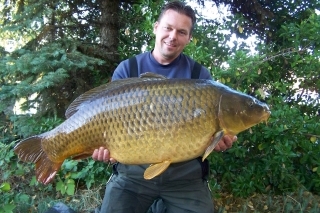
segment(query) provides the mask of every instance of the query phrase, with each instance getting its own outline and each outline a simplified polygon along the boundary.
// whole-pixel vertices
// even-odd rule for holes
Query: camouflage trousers
[[[150,180],[145,180],[143,177],[144,170],[150,165],[126,165],[118,163],[114,167],[114,173],[107,183],[104,197],[100,213],[184,213],[188,212],[193,213],[213,213],[213,204],[210,191],[208,186],[207,179],[209,168],[208,161],[202,162],[199,158],[185,162],[172,164],[163,174]]]

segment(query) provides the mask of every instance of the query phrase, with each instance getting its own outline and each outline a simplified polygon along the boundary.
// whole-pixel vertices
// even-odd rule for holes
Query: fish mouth
[[[269,110],[265,110],[263,116],[262,114],[261,119],[263,122],[264,120],[267,125],[267,120],[268,120],[271,114],[271,111]]]

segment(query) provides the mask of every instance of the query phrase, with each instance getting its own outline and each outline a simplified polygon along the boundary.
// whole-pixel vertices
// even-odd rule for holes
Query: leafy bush
[[[17,156],[14,154],[13,148],[17,141],[6,143],[9,139],[3,137],[0,143],[0,212],[8,213],[13,212],[25,212],[31,209],[37,210],[40,202],[47,194],[59,194],[62,196],[73,196],[77,190],[84,189],[89,189],[106,183],[106,181],[109,177],[111,172],[107,164],[89,159],[79,161],[69,160],[65,161],[56,177],[54,182],[46,186],[37,182],[35,175],[35,169],[33,164],[22,163],[18,162]],[[61,119],[53,118],[42,118],[40,123],[36,122],[31,116],[19,116],[20,119],[14,118],[18,120],[14,125],[10,124],[11,128],[25,125],[29,128],[20,128],[20,134],[26,135],[35,134],[47,131],[53,128],[61,122]],[[11,129],[12,134],[15,131]]]
[[[302,187],[316,194],[320,192],[320,173],[319,169],[320,163],[320,153],[319,92],[320,81],[317,73],[320,68],[319,33],[320,27],[319,23],[320,19],[319,15],[310,14],[309,18],[299,24],[283,24],[281,29],[278,33],[282,40],[283,50],[275,53],[269,50],[270,46],[264,45],[260,51],[267,53],[253,56],[248,55],[246,51],[239,50],[229,57],[228,62],[229,67],[221,70],[217,69],[215,74],[216,78],[229,86],[252,95],[267,102],[271,108],[272,113],[267,125],[261,124],[252,128],[248,131],[239,134],[238,141],[233,148],[224,153],[213,154],[211,158],[212,172],[217,182],[221,184],[223,189],[231,192],[235,195],[244,197],[251,196],[254,192],[267,193],[271,191],[277,193],[283,193],[295,191]]]

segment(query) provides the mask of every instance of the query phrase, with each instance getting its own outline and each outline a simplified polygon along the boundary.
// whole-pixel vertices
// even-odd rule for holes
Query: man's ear
[[[153,33],[156,34],[156,31],[158,27],[159,23],[157,20],[154,24],[153,29]]]

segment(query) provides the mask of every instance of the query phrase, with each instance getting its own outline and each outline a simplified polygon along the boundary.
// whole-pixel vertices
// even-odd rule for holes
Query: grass
[[[215,198],[213,201],[215,205],[215,213],[316,213],[320,212],[320,196],[314,195],[306,191],[300,190],[299,192],[287,194],[288,195],[277,195],[255,194],[247,198],[238,198],[226,193],[221,193],[219,198]],[[79,213],[86,213],[93,212],[96,207],[101,205],[104,191],[104,186],[102,185],[90,190],[78,190],[74,196],[68,196],[55,200],[55,202],[62,202],[71,207]],[[52,200],[42,200],[42,206],[51,206],[55,204],[52,201],[55,197],[51,197]],[[38,212],[43,212],[40,209]],[[46,209],[40,208],[44,210]]]
[[[255,194],[250,197],[246,198],[236,198],[229,194],[221,194],[220,198],[214,199],[214,202],[216,207],[215,209],[217,213],[254,213],[305,213],[315,213],[320,212],[320,196],[314,195],[309,192],[302,190],[297,192],[284,195],[276,195],[268,194],[270,195],[262,194]]]
[[[234,197],[232,194],[224,193],[215,194],[213,201],[215,205],[215,213],[295,213],[316,213],[320,212],[320,197],[302,189],[294,193],[289,193],[284,195],[264,194],[255,194],[247,198]],[[54,189],[50,190],[50,188],[43,189],[41,184],[35,186],[31,186],[26,182],[30,181],[29,178],[23,179],[16,177],[15,182],[17,184],[12,184],[12,190],[17,194],[21,193],[26,194],[31,198],[28,202],[22,203],[16,206],[14,213],[27,212],[31,213],[35,212],[42,213],[57,203],[60,202],[64,203],[79,213],[88,213],[93,212],[96,207],[101,205],[101,202],[103,198],[105,186],[104,184],[95,186],[88,190],[81,186],[72,196],[66,195],[62,195]]]

